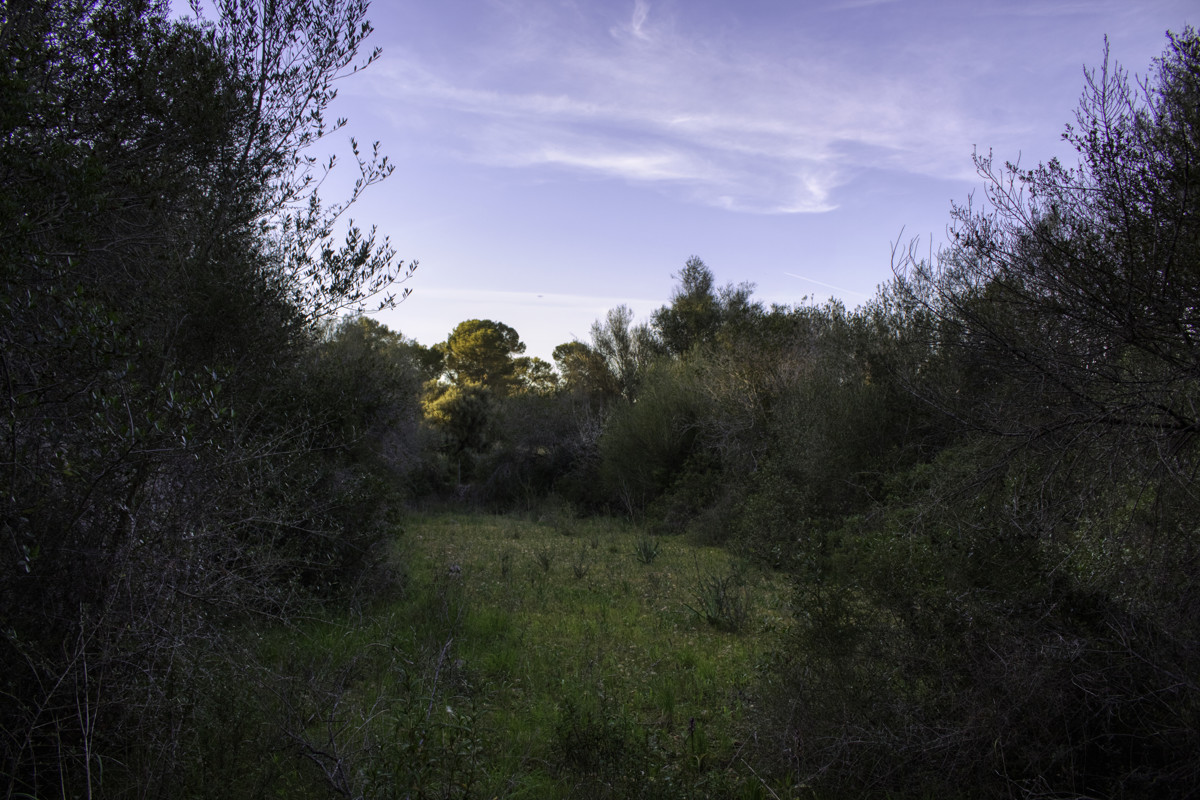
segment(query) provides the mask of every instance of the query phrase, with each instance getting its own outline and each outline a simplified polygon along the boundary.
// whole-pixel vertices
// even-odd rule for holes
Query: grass
[[[740,756],[754,716],[753,681],[789,620],[785,579],[736,564],[725,551],[674,540],[648,563],[637,555],[645,534],[635,527],[608,520],[573,520],[566,534],[560,521],[540,522],[484,515],[440,514],[410,518],[397,542],[397,557],[406,567],[409,586],[403,598],[386,600],[350,619],[302,625],[270,636],[267,657],[286,660],[322,685],[297,692],[301,698],[322,698],[328,710],[300,709],[300,738],[308,737],[310,750],[327,754],[340,745],[345,761],[365,764],[352,775],[376,788],[372,796],[388,796],[378,787],[404,785],[412,797],[771,797],[772,791]],[[747,602],[736,633],[693,612],[706,578],[737,572]],[[339,744],[330,731],[341,731],[346,742]]]

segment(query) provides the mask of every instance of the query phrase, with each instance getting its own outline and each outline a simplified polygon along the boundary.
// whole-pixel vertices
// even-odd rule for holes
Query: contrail
[[[843,293],[866,298],[870,295],[857,291],[848,289],[785,271],[783,274],[798,279],[816,284]]]

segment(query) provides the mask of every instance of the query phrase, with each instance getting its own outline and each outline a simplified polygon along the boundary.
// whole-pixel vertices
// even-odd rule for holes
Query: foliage
[[[982,440],[948,449],[934,464],[907,475],[906,503],[897,496],[880,514],[849,520],[841,530],[824,535],[802,573],[797,608],[803,613],[775,704],[778,735],[770,745],[787,754],[787,767],[843,794],[882,791],[946,794],[968,785],[979,796],[1039,795],[1048,792],[1095,795],[1099,786],[1121,786],[1131,796],[1178,796],[1172,772],[1188,760],[1190,714],[1186,688],[1167,681],[1193,657],[1181,640],[1154,643],[1154,626],[1059,572],[1068,554],[1020,531],[1021,524],[1066,525],[1097,498],[1078,485],[1075,503],[1042,506],[1038,515],[1022,501],[1020,486],[1039,485],[1046,495],[1067,499],[1057,478],[1048,478],[1034,458],[980,475],[994,444]],[[1165,691],[1179,702],[1166,707],[1149,700]]]
[[[558,377],[553,368],[549,363],[537,357],[522,357],[515,360],[514,367],[517,393],[529,393],[542,396],[552,395],[558,389]]]
[[[553,352],[553,358],[561,376],[561,385],[565,392],[586,397],[595,405],[601,405],[609,401],[620,393],[613,376],[602,356],[586,343],[579,341],[573,341],[557,345]]]
[[[554,555],[552,551],[544,547],[535,551],[534,556],[534,560],[544,573],[549,573],[554,561]]]
[[[594,506],[594,477],[599,421],[591,407],[572,395],[520,392],[501,399],[476,386],[461,390],[454,386],[438,385],[427,389],[424,405],[427,421],[441,437],[440,447],[452,458],[452,480],[472,482],[471,497],[494,508],[531,510],[550,500],[555,492],[585,505]]]
[[[444,357],[444,370],[451,384],[459,387],[476,386],[485,388],[504,396],[513,391],[517,384],[517,363],[513,358],[525,351],[525,346],[514,329],[502,323],[486,320],[471,319],[458,324],[440,347]],[[533,366],[533,362],[527,362],[526,370]]]
[[[569,451],[570,426],[542,440],[525,434],[497,467],[570,451],[573,460],[546,461],[588,477],[600,501],[566,493],[581,509],[615,508],[648,525],[640,541],[648,581],[669,568],[676,551],[660,555],[648,533],[688,532],[690,541],[720,542],[793,576],[795,621],[761,677],[751,737],[738,752],[758,775],[823,796],[1182,797],[1197,783],[1200,639],[1196,518],[1196,274],[1195,99],[1200,47],[1191,29],[1175,37],[1139,92],[1116,67],[1091,73],[1075,126],[1065,136],[1079,149],[1080,167],[996,168],[990,156],[975,159],[987,187],[986,207],[954,207],[954,242],[930,264],[899,250],[898,277],[871,302],[851,311],[838,304],[762,308],[745,286],[720,289],[702,260],[688,260],[671,304],[657,311],[640,351],[628,309],[617,308],[593,329],[592,339],[555,350],[565,389],[539,411],[530,403],[513,407],[550,424],[570,401],[591,412],[586,446]],[[583,796],[633,791],[609,762],[629,758],[656,780],[679,777],[606,695],[609,683],[588,675],[586,697],[556,707],[546,723],[557,735],[550,759]],[[693,625],[749,632],[765,608],[743,573],[711,564],[697,572],[679,606]],[[698,724],[677,742],[697,780],[711,762],[711,731]],[[574,570],[579,592],[603,578],[603,565]],[[540,474],[538,485],[564,491],[558,466]],[[664,714],[674,714],[669,686],[658,699]],[[553,592],[548,575],[534,589]]]
[[[426,422],[443,436],[443,448],[452,459],[454,485],[476,481],[476,497],[501,505],[529,505],[551,488],[554,476],[570,470],[568,403],[558,402],[558,376],[547,362],[535,357],[514,357],[526,349],[515,329],[489,320],[468,320],[458,325],[436,351],[442,355],[443,375],[427,381],[423,403]]]
[[[644,383],[637,404],[619,406],[612,411],[600,442],[600,474],[608,494],[616,499],[617,507],[630,514],[636,514],[671,485],[692,452],[696,434],[691,424],[699,415],[703,400],[696,389],[694,374],[685,363],[661,361],[656,363]]]
[[[651,329],[644,324],[633,324],[633,312],[624,304],[610,310],[603,321],[597,321],[592,325],[590,351],[602,364],[601,370],[606,379],[604,384],[607,400],[620,399],[630,403],[635,400],[641,383],[660,349]]]
[[[1,446],[6,455],[0,578],[0,768],[4,793],[172,794],[196,692],[218,669],[206,652],[223,653],[222,631],[231,620],[248,615],[287,613],[304,595],[329,594],[354,580],[379,536],[389,493],[380,483],[389,454],[343,438],[347,430],[402,431],[403,424],[381,404],[339,409],[322,381],[340,358],[322,360],[318,322],[381,298],[402,270],[389,246],[341,219],[351,201],[391,171],[384,158],[360,158],[360,176],[347,201],[326,208],[316,194],[320,172],[308,151],[332,130],[324,122],[335,79],[372,60],[357,53],[370,28],[361,2],[218,3],[215,22],[167,21],[165,5],[129,0],[102,3],[25,1],[6,3],[0,13],[0,336],[6,391]],[[391,409],[404,408],[399,377]]]
[[[1101,69],[1087,73],[1088,89],[1064,137],[1079,152],[1080,166],[1070,169],[1055,161],[1027,171],[1012,163],[997,168],[991,156],[975,156],[990,208],[954,207],[954,243],[934,265],[907,259],[908,281],[902,285],[940,320],[944,345],[992,380],[980,388],[999,395],[970,420],[1004,435],[1036,436],[1063,429],[1168,441],[1197,426],[1192,399],[1200,372],[1194,344],[1198,287],[1196,253],[1200,246],[1195,165],[1200,148],[1197,132],[1197,38],[1190,28],[1171,42],[1143,94],[1106,55]]]
[[[472,476],[475,459],[490,447],[498,435],[494,408],[496,401],[492,391],[483,386],[469,384],[464,386],[435,384],[427,389],[423,402],[425,419],[443,433],[456,470],[456,483],[461,484]]]
[[[586,577],[590,569],[588,561],[587,551],[586,547],[581,547],[577,556],[572,563],[572,573],[576,579],[582,579]]]
[[[1200,39],[1191,28],[1174,37],[1142,86],[1104,59],[1066,133],[1081,163],[1024,169],[977,155],[987,204],[953,207],[954,241],[930,263],[898,250],[897,279],[867,305],[761,306],[747,284],[722,287],[699,257],[687,260],[671,300],[642,325],[621,305],[554,354],[561,379],[502,322],[469,319],[430,349],[359,315],[405,273],[387,244],[342,218],[359,193],[391,172],[385,158],[358,155],[359,179],[346,200],[327,207],[315,194],[326,169],[309,150],[340,125],[324,123],[335,80],[374,59],[356,55],[370,29],[358,0],[217,3],[213,20],[168,21],[161,4],[22,1],[0,10],[0,325],[6,393],[0,559],[0,773],[6,795],[156,795],[683,797],[815,792],[816,796],[1186,797],[1200,779],[1200,621],[1198,505],[1197,188]],[[439,517],[415,522],[411,571],[383,546],[401,502],[453,486],[459,496],[539,518]],[[696,542],[717,542],[790,574],[790,608],[780,579]],[[645,526],[577,517],[616,509]],[[678,546],[660,549],[662,532],[687,532]]]
[[[905,337],[925,332],[927,350],[891,350],[894,382],[943,415],[931,440],[938,450],[887,471],[870,502],[832,506],[842,516],[796,525],[766,496],[755,514],[793,536],[802,620],[780,675],[771,743],[787,768],[837,794],[946,795],[970,786],[972,796],[1186,797],[1197,778],[1197,683],[1189,677],[1200,662],[1192,575],[1197,568],[1194,419],[1196,384],[1191,317],[1195,299],[1195,84],[1200,48],[1191,29],[1172,38],[1153,78],[1137,93],[1117,67],[1091,72],[1076,122],[1065,135],[1080,151],[1080,167],[994,168],[990,156],[976,159],[988,189],[989,209],[955,208],[955,241],[932,265],[912,259],[883,302]],[[774,491],[791,493],[797,508],[812,506],[793,482],[779,481]]]
[[[925,353],[908,342],[922,330],[879,303],[848,313],[838,304],[793,310],[783,321],[788,323],[773,355],[776,361],[765,383],[746,393],[729,386],[720,402],[725,408],[740,400],[742,405],[716,419],[743,420],[733,436],[717,428],[725,458],[755,475],[743,494],[735,533],[739,541],[776,565],[800,557],[795,546],[802,530],[836,528],[844,518],[864,512],[886,497],[888,480],[898,472],[932,457],[945,442],[944,427],[905,388],[896,373]],[[713,378],[706,385],[727,386]],[[741,398],[757,401],[753,407]]]
[[[749,300],[754,287],[750,284],[729,285],[717,290],[712,272],[699,257],[691,256],[677,276],[679,284],[672,297],[672,303],[657,310],[652,317],[652,324],[667,351],[676,356],[684,355],[695,347],[712,344],[722,329],[736,326],[740,320],[758,313],[762,308]]]
[[[368,317],[348,318],[331,328],[315,349],[309,388],[318,409],[337,414],[338,418],[328,420],[325,429],[333,443],[349,449],[348,455],[352,463],[381,470],[391,482],[401,480],[411,470],[416,468],[419,449],[417,437],[419,382],[419,365],[413,350],[420,347]]]
[[[657,537],[644,536],[639,538],[635,541],[634,550],[634,554],[638,561],[648,565],[654,562],[660,553],[661,543]]]
[[[750,619],[750,602],[744,574],[740,571],[732,568],[723,572],[713,571],[702,573],[697,563],[695,583],[692,590],[693,603],[684,603],[686,607],[707,624],[726,631],[740,632]]]

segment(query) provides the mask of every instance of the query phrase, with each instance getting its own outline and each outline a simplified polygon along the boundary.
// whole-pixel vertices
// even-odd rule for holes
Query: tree
[[[600,477],[614,505],[633,516],[642,512],[647,506],[682,479],[690,458],[696,453],[697,421],[703,414],[707,404],[697,384],[692,362],[663,359],[654,364],[644,380],[635,403],[619,403],[611,411],[600,439]]]
[[[603,321],[594,322],[591,329],[591,351],[602,362],[607,392],[615,399],[619,397],[627,402],[633,402],[643,379],[653,360],[660,353],[658,343],[649,327],[643,324],[633,324],[633,313],[626,305],[619,305],[609,311]]]
[[[944,343],[982,371],[1002,374],[1012,385],[1003,409],[989,403],[987,420],[975,416],[975,422],[1010,435],[1037,435],[1068,428],[1127,433],[1142,439],[1191,439],[1200,429],[1195,397],[1200,371],[1200,200],[1198,116],[1200,43],[1191,28],[1171,38],[1154,78],[1139,90],[1118,66],[1110,66],[1107,51],[1099,72],[1087,72],[1088,89],[1065,136],[1081,156],[1078,168],[1066,168],[1056,160],[1028,171],[1010,163],[998,168],[990,155],[975,157],[990,208],[955,206],[953,242],[935,264],[923,263],[910,252],[901,264],[909,297],[922,301],[942,322]]]
[[[428,346],[422,345],[414,340],[409,340],[404,344],[410,356],[417,367],[423,382],[435,381],[444,373],[444,353],[439,344]]]
[[[695,347],[712,343],[722,328],[761,311],[761,307],[749,301],[754,288],[752,284],[728,285],[717,291],[713,274],[700,258],[691,256],[676,277],[679,283],[673,294],[671,305],[659,308],[652,316],[652,325],[667,351],[673,355],[682,356]]]
[[[6,484],[0,503],[5,534],[0,549],[0,773],[6,794],[120,794],[124,785],[151,794],[174,794],[180,746],[208,653],[218,652],[222,625],[239,615],[283,612],[300,597],[342,585],[381,530],[356,524],[379,499],[346,478],[347,448],[332,434],[335,418],[309,379],[319,320],[369,301],[403,272],[387,244],[340,221],[350,201],[390,171],[385,160],[361,159],[360,179],[347,202],[322,206],[311,148],[332,130],[324,123],[335,80],[361,66],[357,53],[367,33],[364,4],[355,1],[218,2],[215,22],[168,21],[166,4],[135,0],[105,2],[14,0],[0,8],[0,333],[6,423],[0,431]]]
[[[378,48],[361,60],[358,52],[371,32],[366,0],[335,0],[330,4],[308,0],[270,1],[216,0],[216,21],[202,27],[210,44],[222,52],[236,75],[251,88],[253,105],[222,178],[249,182],[245,188],[253,221],[266,222],[278,279],[288,287],[291,301],[315,321],[343,311],[362,312],[370,300],[378,300],[378,308],[389,307],[397,299],[387,291],[401,275],[411,275],[415,263],[403,274],[386,239],[377,243],[375,228],[364,232],[348,220],[340,246],[336,241],[342,218],[367,188],[391,175],[393,168],[374,142],[369,157],[363,156],[356,140],[349,140],[359,174],[347,198],[326,206],[317,192],[324,178],[338,163],[335,155],[320,163],[307,150],[345,125],[344,118],[330,123],[324,115],[337,94],[335,82],[371,64],[380,54]],[[199,1],[191,5],[199,23],[204,21]],[[228,185],[230,193],[240,187]]]
[[[324,427],[330,446],[346,452],[348,463],[374,473],[377,479],[397,484],[415,465],[419,449],[416,440],[421,385],[420,346],[369,317],[349,317],[330,328],[314,350],[308,373],[313,384],[310,388],[314,406],[328,416]]]
[[[551,365],[538,357],[521,357],[514,360],[514,372],[516,391],[520,393],[530,393],[538,395],[547,396],[554,393],[558,387],[558,376]]]
[[[494,444],[498,436],[495,393],[486,386],[469,383],[460,385],[439,383],[427,388],[423,402],[424,418],[446,436],[446,448],[452,459],[455,483],[460,485],[471,478],[476,459]]]
[[[487,387],[504,396],[513,390],[516,382],[516,364],[513,357],[525,352],[525,345],[515,330],[505,324],[489,320],[472,319],[459,323],[441,347],[444,357],[444,369],[452,384],[463,386],[471,385]]]
[[[557,345],[553,352],[553,358],[560,372],[562,386],[567,392],[588,397],[597,403],[603,402],[604,398],[617,394],[613,377],[601,356],[586,343],[577,340]]]
[[[691,256],[676,277],[679,283],[673,294],[671,305],[660,308],[652,317],[654,326],[669,352],[678,355],[685,354],[696,344],[713,339],[720,323],[720,313],[711,270],[697,256]]]
[[[1011,457],[1024,447],[1048,449],[1075,473],[1094,472],[1091,485],[1144,498],[1132,507],[1150,515],[1140,535],[1172,538],[1199,499],[1194,490],[1200,415],[1200,178],[1200,37],[1189,27],[1170,39],[1150,78],[1139,88],[1106,55],[1099,71],[1087,71],[1087,87],[1066,137],[1079,153],[1079,166],[1069,169],[1056,162],[1025,171],[1012,164],[997,169],[989,156],[975,159],[987,187],[988,210],[955,207],[954,241],[936,266],[909,261],[908,296],[924,304],[939,322],[940,346],[955,357],[962,373],[971,376],[964,399],[934,398],[968,426],[998,437]],[[1109,564],[1106,591],[1141,596],[1139,602],[1170,616],[1182,612],[1160,592],[1196,569],[1196,554],[1177,540],[1174,546],[1152,548],[1157,560],[1141,564],[1136,577]],[[1118,522],[1130,509],[1113,508],[1112,527],[1094,524],[1091,535],[1139,538],[1137,527]],[[1036,535],[1050,537],[1057,532],[1045,527]]]

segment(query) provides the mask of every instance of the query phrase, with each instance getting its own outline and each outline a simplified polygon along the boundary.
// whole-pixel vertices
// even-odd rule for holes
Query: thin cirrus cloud
[[[855,61],[859,52],[801,54],[809,47],[802,40],[784,52],[767,52],[735,37],[684,35],[677,20],[645,0],[635,0],[619,18],[547,17],[544,5],[509,4],[485,40],[457,48],[458,60],[421,55],[420,47],[378,65],[373,89],[399,102],[412,130],[414,116],[431,134],[430,145],[454,157],[491,166],[575,171],[649,186],[698,204],[755,213],[812,213],[835,209],[837,189],[865,170],[880,169],[956,178],[965,177],[962,154],[968,122],[945,102],[932,102],[931,93],[947,94],[916,76],[907,82]]]

